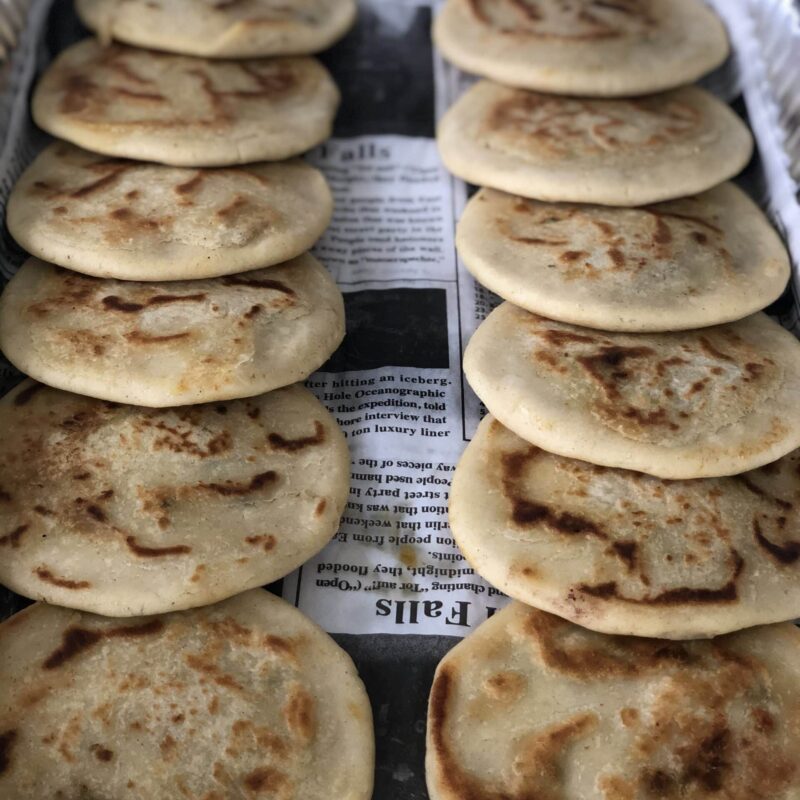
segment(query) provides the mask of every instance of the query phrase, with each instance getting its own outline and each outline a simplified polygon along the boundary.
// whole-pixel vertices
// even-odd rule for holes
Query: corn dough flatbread
[[[369,800],[373,785],[374,737],[369,700],[351,659],[329,636],[294,607],[257,588],[213,606],[183,612],[119,620],[36,603],[0,625],[0,795],[6,800],[125,798],[129,800],[259,800],[263,797],[278,800]]]
[[[461,68],[507,85],[557,94],[612,97],[649,94],[691,83],[723,62],[730,48],[722,22],[702,0],[544,0],[448,0],[434,24],[434,40],[445,57]]]
[[[736,320],[762,309],[780,296],[790,275],[789,257],[778,235],[755,204],[732,183],[725,183],[703,194],[651,206],[630,209],[585,205],[544,203],[483,188],[471,199],[459,221],[456,240],[459,253],[469,270],[482,284],[512,303],[549,318],[603,330],[624,331],[670,331],[699,328]]]
[[[800,618],[800,450],[764,467],[736,476],[685,481],[667,481],[631,471],[608,468],[550,454],[526,443],[490,416],[483,421],[455,471],[450,498],[450,526],[456,542],[472,566],[484,579],[516,599],[600,632],[678,639],[714,636],[750,626]]]
[[[85,0],[77,0],[76,9],[82,21],[103,39],[113,39],[142,47],[210,58],[234,58],[308,54],[327,48],[342,36],[353,24],[356,14],[356,0],[211,0]]]
[[[800,447],[800,344],[791,334],[761,312],[736,322],[695,331],[643,334],[607,333],[552,321],[505,303],[494,310],[473,335],[464,356],[464,371],[473,389],[496,418],[523,439],[550,452],[596,464],[640,471],[662,478],[683,479],[737,474],[770,463]]]
[[[602,635],[515,602],[492,617],[446,655],[436,671],[428,708],[426,775],[431,800],[463,800],[467,798],[573,800],[755,800],[796,800],[800,795],[800,770],[796,756],[800,748],[800,631],[789,623],[759,627],[709,641],[678,642]]]
[[[661,94],[624,100],[560,97],[510,88],[485,80],[471,87],[445,114],[438,127],[437,138],[442,159],[450,172],[468,182],[543,201],[590,203],[615,206],[635,206],[698,194],[735,175],[747,164],[753,149],[752,137],[743,122],[727,106],[699,87],[685,87]]]
[[[11,192],[7,213],[8,230],[27,251],[42,259],[90,275],[128,280],[174,280],[203,278],[238,273],[287,261],[310,249],[329,224],[334,203],[323,174],[300,160],[255,164],[244,167],[185,169],[100,156],[62,142],[49,146],[24,173]]]
[[[108,155],[186,167],[219,166],[286,159],[309,150],[329,136],[340,95],[325,67],[312,57],[284,57],[271,59],[212,61],[118,45],[104,46],[89,38],[63,51],[48,68],[37,86],[32,99],[32,111],[35,122],[48,133],[91,151]]]
[[[349,456],[343,435],[327,410],[302,386],[287,387],[251,399],[165,409],[120,405],[64,392],[28,380],[0,400],[0,425],[5,432],[0,466],[0,582],[19,593],[38,600],[115,617],[158,613],[209,604],[285,576],[325,546],[336,530],[348,494]]]
[[[303,380],[327,360],[344,336],[344,299],[327,271],[308,253],[283,265],[236,275],[201,280],[149,283],[92,278],[30,258],[8,284],[0,300],[0,348],[14,365],[36,380],[61,389],[113,401],[153,407],[181,405],[252,396]]]

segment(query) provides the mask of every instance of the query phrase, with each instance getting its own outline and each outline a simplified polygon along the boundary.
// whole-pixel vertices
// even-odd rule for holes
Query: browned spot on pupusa
[[[488,782],[469,772],[451,746],[451,731],[459,722],[452,718],[451,705],[457,689],[458,673],[450,664],[445,664],[437,671],[431,691],[429,707],[429,726],[431,741],[439,766],[439,774],[447,796],[469,800],[568,800],[563,794],[563,774],[559,765],[568,748],[578,739],[590,733],[597,723],[595,714],[580,714],[542,730],[533,732],[519,742],[507,781],[500,785]]]
[[[0,777],[8,771],[12,762],[12,752],[15,744],[19,737],[17,729],[8,729],[0,733]]]
[[[439,667],[435,676],[430,695],[428,716],[431,741],[438,763],[442,782],[454,797],[465,798],[472,800],[500,800],[499,794],[490,792],[489,787],[484,786],[475,778],[464,770],[451,747],[449,729],[452,724],[451,719],[450,708],[456,688],[457,675],[450,665],[445,664]]]
[[[116,184],[125,172],[130,169],[132,164],[120,161],[117,165],[113,166],[105,175],[90,182],[69,192],[68,197],[76,199],[83,199],[102,191]]]
[[[631,597],[624,594],[615,580],[597,584],[580,583],[569,594],[569,599],[573,602],[577,601],[576,593],[603,600],[611,599],[628,603],[642,605],[664,606],[684,604],[705,604],[734,603],[738,598],[738,580],[744,568],[744,560],[735,548],[729,547],[729,567],[730,577],[723,585],[714,587],[682,586],[664,590],[655,594],[646,594],[641,597]]]
[[[185,555],[191,552],[191,547],[187,545],[178,545],[155,547],[140,545],[135,536],[127,536],[125,539],[126,546],[136,555],[145,558],[155,558],[179,555]]]
[[[158,634],[164,629],[164,623],[160,620],[155,619],[138,625],[124,626],[102,629],[91,629],[79,627],[70,627],[63,633],[61,645],[42,664],[43,669],[48,670],[60,668],[63,664],[95,646],[103,639],[118,638],[136,638]]]
[[[175,192],[179,195],[184,197],[197,191],[203,184],[207,175],[207,172],[200,170],[192,178],[175,186]]]
[[[186,663],[190,668],[207,676],[217,685],[224,688],[239,692],[244,691],[240,683],[231,675],[220,668],[218,664],[202,655],[192,654],[187,654],[184,659]]]
[[[635,541],[616,541],[609,546],[612,553],[620,558],[624,561],[628,571],[633,572],[637,565],[638,545]]]
[[[287,701],[283,708],[283,715],[290,732],[298,738],[306,742],[312,740],[316,734],[315,711],[315,706],[313,698],[304,688],[297,684],[292,687]]]
[[[537,258],[551,258],[550,267],[562,265],[561,273],[566,280],[598,278],[602,271],[637,271],[659,259],[667,260],[675,257],[675,241],[682,235],[709,247],[726,266],[731,266],[730,253],[724,248],[724,232],[712,222],[692,211],[692,203],[689,199],[636,209],[604,209],[600,207],[545,203],[497,195],[480,195],[481,200],[491,199],[497,208],[494,224],[500,235],[520,244],[551,249],[551,253],[538,253]],[[577,228],[589,240],[591,251],[604,250],[608,260],[589,262],[587,250],[565,250],[574,239],[569,239]]]
[[[503,493],[511,508],[511,519],[514,525],[521,528],[545,527],[555,533],[567,536],[590,537],[605,541],[611,538],[601,525],[580,514],[559,510],[540,502],[528,499],[523,488],[523,482],[526,470],[543,452],[531,444],[526,449],[502,453],[499,459],[500,479]],[[628,541],[611,542],[607,551],[620,558],[631,571],[634,567],[636,559],[636,544]],[[536,571],[527,566],[522,572],[524,576],[527,569],[532,575]],[[498,433],[499,423],[495,422],[493,432]]]
[[[634,796],[664,800],[692,797],[724,797],[728,800],[781,797],[797,776],[796,755],[773,725],[761,725],[760,711],[766,710],[753,703],[768,692],[761,666],[736,656],[719,659],[721,649],[712,645],[713,656],[696,668],[673,673],[657,686],[624,762],[639,791]]]
[[[271,535],[257,535],[245,537],[245,542],[253,546],[262,548],[266,552],[273,550],[277,542],[276,538]]]
[[[202,482],[197,484],[198,488],[209,491],[215,492],[223,496],[243,496],[253,492],[261,490],[277,483],[278,476],[275,471],[270,470],[253,476],[247,483],[243,482],[227,481],[223,483],[208,483]]]
[[[656,355],[652,348],[642,346],[634,347],[627,347],[612,345],[603,345],[595,352],[591,354],[577,357],[576,360],[602,388],[608,399],[616,399],[620,397],[620,385],[631,377],[631,371],[636,369],[635,364],[631,366],[629,362],[644,359],[649,359]]]
[[[556,347],[563,347],[573,344],[592,344],[598,342],[597,337],[587,334],[578,334],[571,331],[548,328],[539,331],[537,326],[537,333],[540,333],[546,342]]]
[[[184,339],[191,337],[191,332],[182,332],[166,335],[148,335],[138,331],[132,331],[124,334],[125,339],[132,343],[145,345],[154,344],[161,344]]]
[[[272,767],[264,766],[256,769],[248,773],[244,778],[244,786],[251,792],[257,794],[263,794],[272,797],[276,797],[289,786],[289,779],[284,773]]]
[[[153,86],[155,82],[146,78],[130,66],[122,57],[124,53],[123,49],[112,47],[108,47],[100,55],[97,62],[110,70],[118,76],[142,87]]]
[[[61,112],[67,114],[77,114],[83,112],[89,105],[95,101],[100,90],[97,84],[84,75],[77,73],[67,72],[62,75],[61,85],[62,95],[59,107]]]
[[[658,24],[645,5],[635,0],[582,0],[578,2],[542,2],[538,0],[465,0],[467,8],[475,21],[504,36],[576,43],[612,40],[632,35],[644,35]]]
[[[55,274],[58,279],[50,293],[42,300],[27,306],[27,311],[39,317],[45,316],[54,311],[60,311],[64,308],[69,308],[85,305],[87,300],[94,294],[97,284],[95,279],[75,273],[68,273],[60,268],[56,268]],[[66,340],[77,338],[84,339],[88,338],[88,331],[74,331],[72,337],[65,335]],[[101,337],[96,337],[94,341],[101,341]]]
[[[34,383],[17,394],[14,399],[14,405],[18,407],[28,404],[35,394],[36,394],[45,387],[40,383]]]
[[[597,727],[598,717],[592,713],[578,713],[567,719],[531,733],[524,737],[517,746],[512,768],[513,775],[512,786],[517,797],[525,798],[530,797],[562,798],[567,800],[566,790],[561,761],[567,754],[568,749],[580,739],[588,735]]]
[[[732,477],[752,493],[759,497],[764,499],[774,504],[783,511],[787,512],[793,509],[793,503],[774,496],[759,486],[744,474],[740,474]],[[764,467],[761,471],[766,472]]]
[[[517,700],[524,691],[527,685],[527,679],[522,673],[514,671],[506,670],[496,673],[485,680],[483,686],[484,691],[495,701],[504,702],[512,702]]]
[[[24,523],[17,526],[8,533],[0,537],[0,547],[10,546],[15,549],[19,547],[22,536],[28,529],[30,525]]]
[[[75,580],[69,579],[56,575],[48,569],[44,567],[39,567],[32,571],[41,581],[49,583],[57,587],[72,590],[81,590],[91,587],[91,582],[83,580]]]
[[[719,347],[712,343],[708,337],[703,336],[699,338],[700,348],[705,354],[713,359],[731,362],[735,360],[728,354],[719,349]]]
[[[231,728],[231,743],[226,750],[227,754],[234,756],[257,749],[270,752],[281,758],[288,757],[291,748],[283,738],[263,726],[257,725],[250,720],[242,719],[234,722]]]
[[[107,516],[101,508],[93,504],[89,504],[86,508],[87,513],[97,521],[100,522],[107,522],[108,520]]]
[[[227,276],[222,278],[222,284],[228,286],[240,286],[254,288],[266,289],[280,292],[290,297],[294,297],[296,293],[289,287],[277,280],[261,278],[253,278],[242,275],[235,275],[233,276]]]
[[[507,89],[486,112],[483,121],[483,136],[488,138],[492,147],[535,152],[539,158],[605,157],[610,153],[619,156],[628,152],[663,146],[670,142],[680,142],[694,135],[702,115],[693,107],[676,99],[666,100],[662,97],[625,100],[598,100],[560,97],[529,91]]]
[[[597,634],[589,633],[580,637],[575,636],[576,626],[557,617],[531,609],[524,620],[523,629],[535,646],[543,663],[547,668],[579,680],[603,680],[614,677],[646,675],[664,669],[668,664],[684,665],[693,663],[697,658],[684,643],[624,636],[605,636],[598,638]],[[724,652],[720,657],[727,658]]]
[[[772,541],[765,536],[758,520],[754,518],[753,523],[753,531],[756,542],[761,547],[775,560],[779,563],[785,565],[790,565],[795,563],[800,557],[800,541],[794,540],[787,541],[781,544]]]
[[[612,430],[634,440],[673,446],[694,441],[692,435],[699,432],[702,415],[713,415],[723,426],[726,419],[740,419],[753,410],[760,396],[777,387],[781,373],[779,366],[755,345],[736,334],[727,326],[719,326],[699,336],[688,336],[679,341],[663,334],[641,344],[634,341],[635,336],[623,335],[576,334],[589,341],[572,340],[572,332],[532,314],[519,316],[520,321],[541,344],[531,347],[537,370],[543,374],[569,375],[586,394],[587,411]]]
[[[635,726],[639,720],[639,714],[638,709],[627,707],[620,710],[620,720],[624,726],[630,728]]]
[[[114,756],[114,752],[110,749],[98,743],[90,745],[90,750],[97,760],[107,763],[113,760]]]
[[[233,437],[229,431],[223,430],[210,437],[207,441],[203,441],[204,430],[201,424],[188,418],[174,424],[170,424],[156,412],[153,417],[149,418],[142,422],[142,427],[155,429],[158,433],[152,443],[152,449],[157,450],[166,449],[176,453],[196,456],[202,459],[229,451],[233,444]]]
[[[561,253],[558,259],[564,263],[571,264],[578,261],[582,261],[588,258],[589,254],[587,251],[582,251],[568,250]]]
[[[108,87],[107,90],[112,96],[120,97],[124,100],[143,103],[152,103],[159,104],[164,103],[169,104],[169,100],[164,95],[154,92],[143,92],[129,89],[122,87]]]
[[[115,295],[110,295],[102,298],[101,302],[106,309],[126,313],[136,313],[150,307],[168,305],[179,303],[195,303],[204,301],[207,296],[204,292],[187,295],[176,295],[168,294],[156,295],[147,299],[143,302],[137,302],[126,300]]]
[[[285,638],[270,634],[263,636],[262,643],[266,649],[290,661],[296,662],[297,658],[297,654],[291,641]]]
[[[176,743],[175,739],[168,733],[162,740],[159,745],[159,748],[163,759],[168,762],[172,761],[175,757]]]
[[[229,204],[215,211],[215,215],[225,222],[235,218],[241,211],[250,205],[250,201],[245,197],[237,194]]]
[[[242,102],[279,97],[291,91],[298,83],[298,76],[289,64],[277,59],[225,62],[223,67],[167,54],[145,54],[147,58],[156,57],[161,69],[179,72],[196,80],[200,91],[206,102],[199,104],[196,115],[188,117],[180,113],[173,99],[157,91],[154,83],[140,75],[134,66],[142,62],[142,51],[122,45],[111,45],[91,55],[77,68],[65,70],[58,85],[61,91],[60,112],[90,122],[112,122],[118,125],[164,128],[210,127],[221,131],[234,121]],[[214,77],[224,70],[230,75],[234,68],[244,80],[243,88],[227,90],[217,88]],[[129,113],[125,118],[114,112],[123,105]]]
[[[314,434],[309,436],[292,439],[286,438],[280,434],[275,432],[269,434],[267,438],[270,445],[273,449],[280,450],[287,452],[295,452],[310,447],[322,444],[325,440],[325,428],[321,422],[314,420]]]

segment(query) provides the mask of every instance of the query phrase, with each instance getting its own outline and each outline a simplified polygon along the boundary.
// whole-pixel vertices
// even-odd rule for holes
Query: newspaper
[[[373,703],[377,748],[375,800],[425,800],[424,776],[424,737],[427,693],[436,663],[451,646],[507,600],[474,573],[455,546],[446,521],[449,486],[456,463],[484,412],[460,370],[464,348],[477,325],[499,301],[466,273],[454,249],[454,228],[472,188],[444,172],[434,142],[435,122],[473,80],[445,63],[433,50],[428,32],[439,0],[361,0],[357,27],[323,58],[342,90],[343,101],[333,138],[307,157],[326,173],[337,201],[333,223],[314,250],[336,279],[345,297],[348,332],[342,347],[307,383],[339,420],[352,452],[352,479],[349,502],[336,536],[322,552],[272,588],[321,624],[354,659]],[[742,184],[767,211],[790,247],[794,268],[792,286],[769,311],[798,333],[797,289],[800,285],[800,133],[798,129],[800,28],[796,0],[711,0],[728,26],[737,56],[703,82],[750,120],[760,153],[741,178]],[[84,35],[68,0],[31,0],[27,24],[12,59],[0,74],[0,214],[18,175],[48,140],[30,121],[28,106],[32,83],[56,52]],[[26,257],[4,230],[0,243],[0,283],[11,276]],[[0,588],[0,620],[28,602]],[[8,390],[21,376],[0,359],[0,390]]]

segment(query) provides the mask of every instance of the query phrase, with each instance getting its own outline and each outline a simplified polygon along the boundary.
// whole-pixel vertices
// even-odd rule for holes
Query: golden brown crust
[[[373,743],[368,700],[351,661],[322,631],[281,600],[259,589],[210,607],[177,614],[120,621],[37,604],[18,621],[2,625],[3,648],[0,669],[0,796],[17,800],[115,797],[235,800],[268,797],[274,800],[341,798],[368,800],[372,790]]]
[[[635,336],[609,336],[586,329],[579,333],[529,313],[523,320],[533,345],[531,355],[542,375],[555,377],[587,387],[590,398],[588,412],[607,426],[634,440],[672,445],[694,440],[706,423],[700,420],[713,413],[717,418],[750,413],[762,397],[772,396],[783,379],[783,370],[771,356],[744,339],[730,326],[722,326],[692,335],[668,334],[650,344],[638,344]]]
[[[355,0],[292,0],[291,4],[278,0],[121,0],[77,0],[76,9],[83,22],[104,40],[114,39],[143,47],[210,58],[263,57],[317,52],[326,48],[343,35],[352,24],[356,11]]]
[[[98,155],[59,141],[42,152],[21,177],[9,198],[7,221],[10,233],[28,251],[44,260],[90,275],[133,280],[167,280],[235,274],[286,261],[310,249],[330,219],[333,199],[321,173],[300,160],[254,164],[243,167],[184,169]]]
[[[581,0],[577,2],[543,2],[531,0],[460,0],[476,23],[504,36],[536,40],[553,40],[567,42],[592,42],[629,37],[645,37],[657,27],[659,22],[653,15],[652,5],[645,0]]]
[[[221,166],[265,160],[279,160],[304,152],[329,135],[332,118],[340,97],[326,69],[312,57],[288,57],[211,61],[117,45],[102,46],[94,40],[85,40],[64,51],[43,76],[33,96],[32,111],[38,124],[54,135],[95,152],[181,166]]]
[[[745,165],[752,151],[752,138],[744,125],[729,108],[699,87],[687,86],[672,91],[626,99],[603,99],[564,96],[524,90],[484,80],[470,87],[441,119],[436,133],[440,151],[448,170],[468,182],[543,201],[591,203],[614,206],[639,206],[703,192],[731,177]]]
[[[327,358],[343,336],[343,307],[340,293],[327,272],[308,254],[283,264],[242,274],[201,280],[166,282],[119,281],[90,277],[30,259],[15,276],[0,302],[0,334],[5,354],[26,373],[60,388],[114,401],[161,407],[255,395],[305,378]]]
[[[713,11],[700,0],[447,0],[435,21],[432,37],[444,56],[463,70],[493,79],[499,83],[559,95],[615,97],[620,96],[641,96],[692,83],[725,60],[729,49],[723,25]]]
[[[747,626],[790,619],[800,615],[800,595],[796,581],[800,560],[800,540],[796,533],[800,511],[799,450],[766,467],[732,477],[681,481],[663,480],[633,471],[602,467],[552,454],[528,444],[489,416],[481,425],[456,469],[450,499],[450,523],[455,540],[476,571],[493,585],[522,602],[544,609],[595,630],[682,639],[716,635]],[[561,567],[569,559],[570,571]]]
[[[0,404],[0,418],[9,432],[0,461],[0,578],[18,592],[64,605],[123,616],[133,613],[202,605],[288,573],[300,561],[322,547],[333,533],[344,504],[348,480],[346,445],[332,418],[308,392],[296,386],[251,399],[163,409],[149,409],[89,399],[28,382],[12,392]]]
[[[762,313],[731,323],[691,331],[642,333],[603,332],[546,319],[506,302],[497,307],[478,328],[465,352],[464,365],[468,381],[495,417],[525,440],[554,453],[603,465],[632,469],[672,480],[735,474],[774,461],[800,445],[800,419],[791,398],[800,384],[800,351],[796,339]]]
[[[725,798],[744,800],[755,797],[794,798],[800,790],[800,774],[793,755],[800,737],[795,659],[799,636],[788,624],[709,642],[676,643],[596,634],[518,603],[498,613],[443,659],[433,682],[428,713],[428,782],[432,800],[563,800],[577,796],[596,796],[605,800],[649,800],[653,798]],[[511,670],[524,676],[523,690],[510,707],[487,689]]]
[[[705,119],[695,104],[680,100],[679,96],[600,101],[558,97],[527,91],[516,91],[499,99],[488,108],[483,126],[483,135],[489,147],[525,158],[526,153],[534,154],[536,159],[546,161],[567,158],[622,156],[626,153],[636,153],[639,158],[648,151],[681,144],[701,136]]]

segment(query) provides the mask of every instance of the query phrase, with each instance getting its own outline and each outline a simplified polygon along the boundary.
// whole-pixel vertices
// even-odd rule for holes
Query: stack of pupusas
[[[371,795],[374,745],[369,702],[351,659],[320,629],[297,610],[258,587],[287,574],[327,544],[337,527],[348,493],[350,461],[344,436],[327,410],[300,383],[334,351],[344,334],[343,298],[328,272],[307,252],[329,222],[333,200],[322,174],[295,157],[328,136],[340,95],[327,71],[307,53],[327,46],[351,26],[356,9],[352,0],[254,0],[216,3],[179,0],[80,0],[81,17],[102,36],[178,54],[86,40],[62,53],[43,77],[33,97],[34,118],[46,130],[62,138],[45,150],[20,179],[9,202],[8,223],[13,236],[33,255],[9,283],[0,303],[0,343],[9,360],[32,377],[0,401],[0,581],[21,594],[41,601],[0,625],[0,798],[38,800],[45,797],[227,800],[252,797],[365,800]]]
[[[464,454],[453,480],[449,515],[454,538],[474,570],[515,599],[442,660],[432,688],[428,725],[428,783],[433,800],[460,798],[647,800],[651,798],[800,798],[800,633],[790,622],[800,611],[800,344],[760,310],[780,295],[789,274],[788,254],[758,208],[728,180],[746,164],[752,139],[737,116],[701,88],[682,86],[723,61],[728,49],[722,25],[699,0],[448,0],[433,31],[441,50],[455,64],[490,77],[471,88],[442,119],[438,137],[444,162],[458,177],[485,186],[471,199],[459,224],[456,242],[463,261],[479,280],[506,300],[481,325],[466,350],[464,373],[490,412]]]

